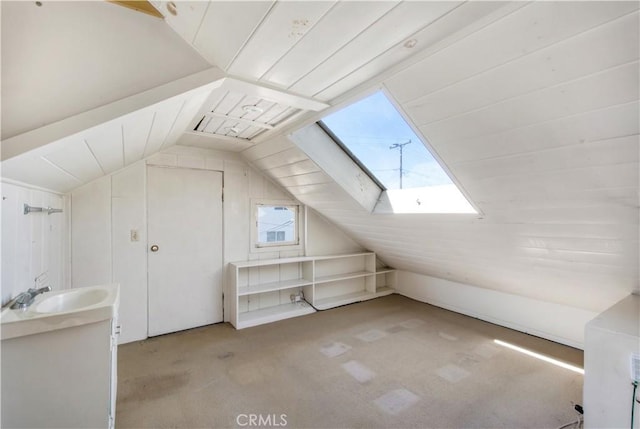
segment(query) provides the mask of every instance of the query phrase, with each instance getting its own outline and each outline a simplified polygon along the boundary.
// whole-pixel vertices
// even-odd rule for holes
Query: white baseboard
[[[506,327],[580,349],[584,349],[584,330],[587,322],[597,316],[596,312],[497,291],[404,271],[398,271],[396,292],[410,298]]]

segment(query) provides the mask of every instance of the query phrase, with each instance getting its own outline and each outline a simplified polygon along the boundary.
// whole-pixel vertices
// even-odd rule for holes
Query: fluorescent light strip
[[[538,359],[572,371],[576,372],[580,374],[584,374],[584,369],[549,357],[532,351],[494,338],[494,342],[499,345],[519,352]]]

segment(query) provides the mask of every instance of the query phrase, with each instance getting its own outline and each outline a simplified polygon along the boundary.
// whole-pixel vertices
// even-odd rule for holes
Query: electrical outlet
[[[631,372],[632,380],[635,381],[640,381],[640,354],[636,353],[635,353],[631,355]]]

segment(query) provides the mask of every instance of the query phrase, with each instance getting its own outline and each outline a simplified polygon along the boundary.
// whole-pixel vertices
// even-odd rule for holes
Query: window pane
[[[378,92],[322,119],[322,122],[375,178],[387,189],[404,189],[445,185],[449,185],[453,183],[446,173],[383,92]]]
[[[298,239],[296,225],[297,211],[296,207],[271,206],[267,205],[257,205],[257,212],[258,243],[293,243],[297,244]]]

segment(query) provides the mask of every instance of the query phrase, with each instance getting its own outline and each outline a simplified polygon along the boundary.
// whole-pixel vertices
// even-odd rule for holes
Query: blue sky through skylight
[[[379,181],[388,189],[400,189],[400,150],[390,146],[403,145],[402,189],[446,185],[453,183],[419,138],[413,131],[381,90],[322,119],[323,122]]]

